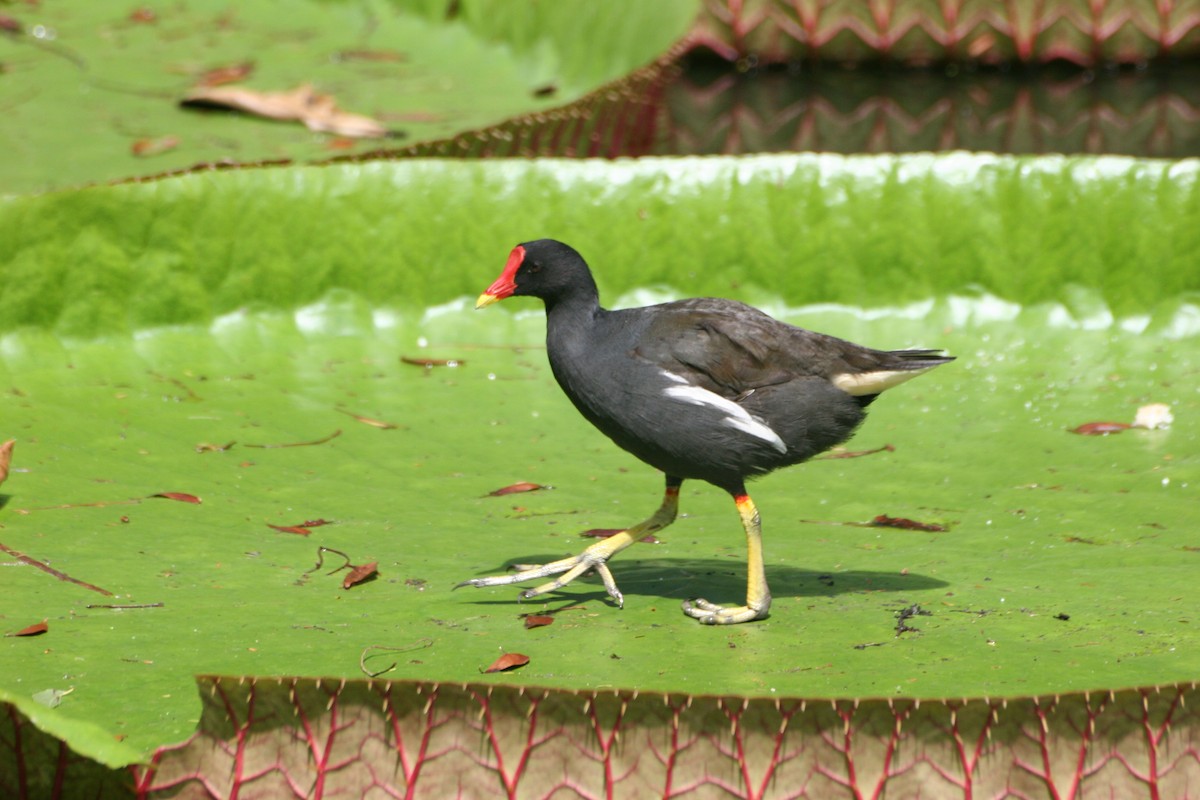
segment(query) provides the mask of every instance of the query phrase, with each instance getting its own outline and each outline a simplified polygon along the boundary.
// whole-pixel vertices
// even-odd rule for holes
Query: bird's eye
[[[531,273],[536,273],[540,272],[541,268],[540,264],[536,262],[529,262],[527,265],[528,271]]]

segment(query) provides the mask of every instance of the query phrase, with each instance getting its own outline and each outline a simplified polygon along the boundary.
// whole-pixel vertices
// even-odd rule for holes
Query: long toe
[[[454,588],[469,586],[480,588],[508,585],[555,576],[553,580],[520,592],[520,599],[528,599],[560,589],[581,575],[594,570],[601,576],[607,592],[619,606],[623,607],[623,596],[605,562],[605,557],[589,549],[578,555],[542,565],[516,565],[517,571],[510,574],[469,579],[458,584]]]
[[[712,603],[701,598],[684,601],[682,607],[684,613],[704,624],[712,625],[735,624],[761,619],[768,616],[767,608],[753,608],[749,606],[724,606]]]

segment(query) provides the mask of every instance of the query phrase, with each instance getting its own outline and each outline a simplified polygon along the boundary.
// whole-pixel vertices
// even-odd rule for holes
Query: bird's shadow
[[[744,560],[707,558],[629,559],[610,565],[619,589],[627,597],[632,595],[683,600],[701,596],[716,603],[741,603],[746,596],[746,566]],[[829,571],[767,564],[767,582],[773,597],[828,597],[849,593],[893,593],[931,590],[949,586],[945,581],[914,573],[884,572],[863,570]],[[569,598],[575,601],[607,598],[598,576],[591,572],[546,597]],[[514,560],[523,564],[546,563],[562,556],[535,556]],[[497,588],[532,588],[553,579],[545,578]],[[511,602],[511,598],[491,597],[477,601],[484,604]],[[510,573],[509,564],[505,564],[484,574],[503,575]]]

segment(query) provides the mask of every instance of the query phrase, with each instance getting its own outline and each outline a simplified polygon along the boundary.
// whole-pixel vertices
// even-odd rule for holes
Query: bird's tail
[[[832,380],[835,385],[858,399],[860,404],[865,407],[882,392],[918,376],[936,367],[956,359],[952,356],[944,355],[942,351],[933,349],[912,349],[893,351],[876,351],[871,368],[835,375]]]

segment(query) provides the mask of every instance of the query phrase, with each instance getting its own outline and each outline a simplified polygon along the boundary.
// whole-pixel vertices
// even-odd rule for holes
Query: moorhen
[[[766,617],[771,601],[764,570],[759,514],[745,487],[745,479],[801,462],[848,439],[865,417],[865,409],[881,392],[953,359],[935,350],[879,351],[783,323],[752,307],[727,299],[699,298],[613,311],[602,308],[592,274],[580,254],[560,241],[541,239],[514,247],[500,276],[477,300],[476,309],[514,295],[541,298],[547,314],[547,356],[558,383],[583,416],[621,447],[666,475],[665,497],[659,509],[645,521],[594,544],[576,556],[541,565],[517,565],[515,574],[469,579],[458,586],[488,587],[558,576],[521,594],[526,599],[559,589],[583,573],[594,569],[619,607],[624,601],[607,564],[611,557],[648,534],[666,528],[676,517],[680,486],[685,479],[705,480],[733,496],[748,540],[748,584],[745,605],[727,608],[699,598],[683,602],[683,612],[705,624],[739,623]]]

